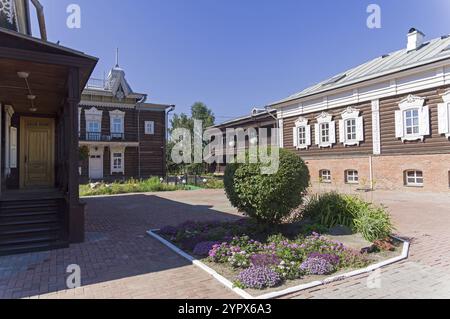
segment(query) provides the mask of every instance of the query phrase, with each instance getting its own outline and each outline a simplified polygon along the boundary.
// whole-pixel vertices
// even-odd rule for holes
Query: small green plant
[[[356,196],[346,195],[342,195],[334,192],[324,194],[311,197],[304,209],[304,216],[309,218],[314,222],[328,228],[331,228],[339,225],[348,227],[354,231],[362,234],[365,239],[371,242],[383,239],[389,236],[394,229],[389,215],[385,208],[381,206],[376,206],[371,203],[367,202]]]

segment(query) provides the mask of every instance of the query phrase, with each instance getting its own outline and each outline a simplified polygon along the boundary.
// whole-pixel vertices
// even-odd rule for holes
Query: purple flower
[[[271,269],[267,267],[252,267],[243,271],[237,276],[237,280],[243,285],[248,288],[259,289],[263,289],[267,287],[274,287],[280,284],[281,280],[280,276],[276,272]]]
[[[265,267],[276,266],[280,264],[281,260],[274,254],[255,254],[250,257],[251,264],[256,267]]]
[[[180,241],[180,245],[181,245],[183,249],[191,251],[200,243],[206,240],[207,239],[203,236],[201,235],[196,235],[196,236],[185,238],[181,240]]]
[[[330,254],[311,253],[308,257],[309,258],[319,258],[323,259],[327,261],[333,265],[336,266],[338,265],[340,261],[340,257],[336,255]]]
[[[193,251],[194,254],[198,256],[205,257],[209,256],[210,251],[219,243],[217,242],[205,241],[207,242],[201,242],[196,245]]]
[[[309,258],[304,262],[301,264],[300,269],[306,273],[312,275],[326,275],[330,274],[335,271],[335,266],[328,261],[322,258],[315,257],[313,258]]]

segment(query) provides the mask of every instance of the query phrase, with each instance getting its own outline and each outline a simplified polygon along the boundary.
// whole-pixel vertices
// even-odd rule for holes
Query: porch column
[[[69,239],[71,243],[84,242],[84,237],[85,225],[84,206],[80,204],[79,197],[79,173],[78,169],[79,159],[79,147],[78,124],[78,106],[80,99],[79,76],[79,68],[71,68],[69,72],[68,85],[68,97],[64,114],[65,128],[65,135],[66,139],[65,148],[67,167],[66,173],[68,178],[67,193],[67,200],[69,216]]]

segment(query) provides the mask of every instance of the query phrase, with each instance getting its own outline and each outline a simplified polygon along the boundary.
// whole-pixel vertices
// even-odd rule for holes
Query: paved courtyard
[[[187,220],[231,220],[241,217],[229,204],[222,190],[205,190],[201,191],[130,195],[87,199],[87,234],[85,243],[54,251],[4,257],[0,257],[0,298],[208,298],[236,298],[237,296],[206,274],[145,234],[148,229],[161,227],[168,224],[175,225]],[[377,192],[365,195],[368,199],[383,203],[390,208],[396,225],[398,234],[413,241],[410,258],[406,261],[383,268],[380,278],[372,276],[370,281],[366,275],[291,295],[286,298],[433,298],[450,297],[450,194],[429,194]],[[81,267],[82,288],[66,290],[67,266],[75,263]]]

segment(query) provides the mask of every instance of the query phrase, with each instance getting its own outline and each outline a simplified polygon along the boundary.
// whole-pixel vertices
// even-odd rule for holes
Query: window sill
[[[404,187],[411,188],[424,188],[424,185],[404,185]]]

